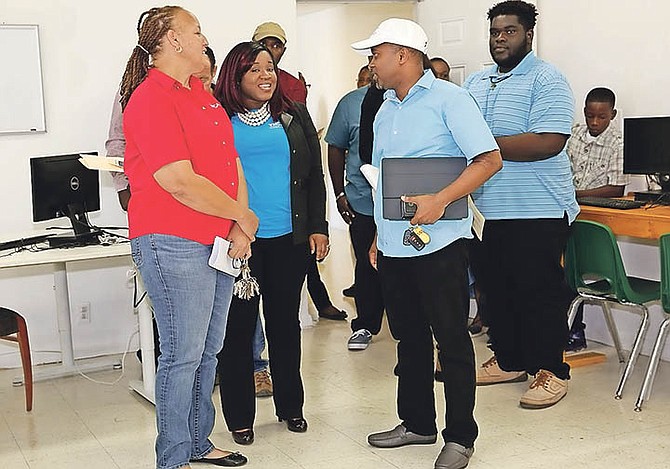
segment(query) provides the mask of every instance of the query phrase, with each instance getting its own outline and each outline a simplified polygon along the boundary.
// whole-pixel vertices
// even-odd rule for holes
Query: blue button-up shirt
[[[394,90],[386,91],[385,100],[375,118],[374,129],[373,166],[381,167],[381,159],[397,157],[435,157],[442,156],[461,157],[465,156],[469,164],[477,155],[497,149],[497,145],[476,103],[468,92],[452,83],[436,79],[431,71],[426,71],[401,102]],[[439,250],[461,238],[471,238],[472,214],[462,220],[439,220],[431,225],[423,225],[422,229],[429,234],[431,240],[422,251],[418,251],[413,247],[403,245],[403,234],[410,225],[408,220],[387,220],[382,217],[382,177],[380,172],[374,206],[374,216],[378,231],[377,244],[379,250],[387,257],[411,257],[428,254]]]

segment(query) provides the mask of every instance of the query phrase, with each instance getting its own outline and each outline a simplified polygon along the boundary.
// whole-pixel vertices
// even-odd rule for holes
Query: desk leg
[[[155,353],[153,329],[152,318],[152,314],[148,296],[139,304],[137,312],[138,316],[140,343],[140,348],[142,356],[142,380],[133,380],[129,382],[130,389],[136,392],[155,405]],[[138,297],[144,295],[145,291],[142,281],[138,273]]]
[[[54,264],[54,289],[57,313],[57,319],[59,336],[62,358],[59,366],[42,365],[35,368],[32,381],[41,381],[54,378],[75,375],[80,372],[110,370],[120,363],[118,359],[111,360],[103,357],[90,359],[86,364],[82,363],[75,364],[70,311],[69,293],[66,266],[64,262]]]
[[[74,355],[72,337],[69,296],[66,267],[65,263],[54,264],[54,286],[57,314],[57,319],[63,367],[74,367]]]

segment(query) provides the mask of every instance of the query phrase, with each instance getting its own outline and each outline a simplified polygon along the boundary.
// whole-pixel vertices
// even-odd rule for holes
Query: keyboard
[[[645,205],[647,202],[628,199],[622,199],[599,197],[588,196],[586,197],[578,197],[577,201],[579,205],[583,205],[607,208],[618,209],[623,210],[639,208]]]
[[[40,243],[45,241],[53,235],[44,235],[37,235],[4,242],[0,242],[0,250],[7,250],[30,246],[36,244]]]

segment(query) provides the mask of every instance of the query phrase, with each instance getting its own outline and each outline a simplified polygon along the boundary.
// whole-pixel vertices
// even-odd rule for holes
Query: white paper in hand
[[[209,259],[209,265],[214,268],[220,271],[235,277],[239,276],[241,267],[241,261],[238,259],[234,259],[229,256],[228,253],[230,246],[230,242],[218,236],[215,239],[212,252]]]

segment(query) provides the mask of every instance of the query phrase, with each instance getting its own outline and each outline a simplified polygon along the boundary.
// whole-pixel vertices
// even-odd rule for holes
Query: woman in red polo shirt
[[[216,369],[216,355],[222,347],[234,278],[207,265],[215,236],[232,240],[231,256],[237,258],[247,256],[258,225],[257,217],[248,209],[246,185],[233,143],[231,123],[221,105],[207,92],[195,74],[202,68],[206,39],[195,16],[180,7],[151,8],[141,15],[138,26],[139,39],[128,62],[121,86],[121,103],[124,109],[124,132],[127,142],[124,167],[132,190],[128,213],[133,258],[141,274],[153,304],[160,337],[160,353],[155,390],[158,433],[156,448],[158,468],[188,467],[189,462],[204,462],[221,466],[241,466],[247,461],[243,455],[216,449],[209,439],[214,423],[215,412],[211,397]]]

